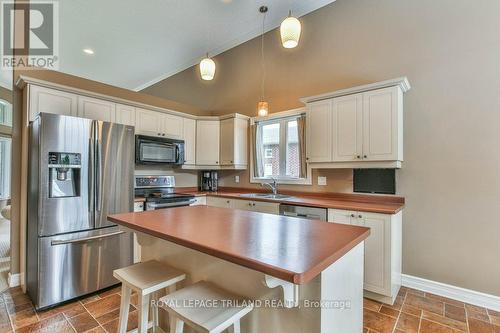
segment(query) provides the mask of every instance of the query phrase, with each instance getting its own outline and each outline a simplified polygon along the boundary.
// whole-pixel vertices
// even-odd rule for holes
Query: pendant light
[[[289,16],[281,23],[280,28],[280,32],[283,48],[295,48],[298,44],[300,38],[301,32],[301,24],[299,20],[291,15],[291,11],[289,11]]]
[[[261,69],[262,73],[261,90],[261,99],[258,105],[258,116],[263,117],[267,116],[269,112],[269,103],[264,100],[265,84],[265,73],[264,50],[264,40],[265,26],[265,22],[266,14],[268,10],[268,6],[262,6],[258,9],[263,15],[262,31],[261,42]]]
[[[209,57],[207,52],[206,57],[206,58],[204,58],[200,63],[200,70],[201,78],[208,81],[213,79],[215,75],[216,67],[216,65],[214,61],[210,58]]]

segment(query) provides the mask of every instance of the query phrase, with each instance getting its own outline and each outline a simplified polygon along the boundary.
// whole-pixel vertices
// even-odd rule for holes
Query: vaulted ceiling
[[[266,18],[266,31],[276,28],[287,15],[290,8],[295,16],[301,16],[329,4],[334,0],[166,0],[73,0],[59,2],[60,18],[60,71],[125,88],[139,90],[177,73],[198,63],[207,51],[212,57],[259,35],[262,30],[262,15],[257,10],[262,5],[266,5],[270,8]],[[94,50],[93,56],[83,52],[84,47]]]

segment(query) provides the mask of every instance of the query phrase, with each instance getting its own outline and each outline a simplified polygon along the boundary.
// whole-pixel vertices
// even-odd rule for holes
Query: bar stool
[[[146,333],[150,325],[148,316],[151,300],[158,300],[158,292],[167,288],[169,293],[175,292],[176,288],[176,283],[185,279],[186,275],[182,272],[153,260],[135,264],[130,266],[115,270],[112,275],[122,283],[122,287],[118,333],[126,333],[130,303],[130,299],[132,290],[138,293],[138,333]],[[152,310],[153,319],[152,322],[153,332],[158,325],[158,307],[154,306]]]
[[[228,329],[230,333],[240,333],[240,319],[253,310],[253,304],[249,301],[225,291],[205,281],[202,281],[162,297],[159,301],[158,305],[170,313],[170,333],[182,333],[184,324],[193,328],[196,332],[213,333],[218,333]]]

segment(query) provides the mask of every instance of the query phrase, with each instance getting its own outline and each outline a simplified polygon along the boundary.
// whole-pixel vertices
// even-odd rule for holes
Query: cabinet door
[[[253,206],[254,202],[253,201],[245,200],[233,200],[233,207],[231,208],[242,210],[254,211]]]
[[[30,95],[29,101],[30,113],[30,120],[34,120],[37,115],[42,112],[47,113],[51,113],[69,116],[77,116],[77,96],[73,94],[33,85],[30,85],[29,89]]]
[[[187,118],[183,118],[183,139],[185,143],[185,164],[190,165],[195,165],[195,156],[196,134],[196,120]]]
[[[167,114],[162,114],[162,136],[174,139],[182,139],[183,133],[183,118],[178,116]]]
[[[370,235],[365,241],[365,261],[364,284],[364,289],[377,293],[389,296],[391,295],[391,273],[390,250],[391,243],[390,240],[390,216],[382,214],[359,212],[353,224],[370,228]]]
[[[363,105],[363,99],[362,94],[356,94],[333,99],[332,104],[332,121],[333,131],[332,135],[333,161],[354,161],[361,160],[362,156],[363,140],[363,135],[362,131],[363,125],[362,119],[363,113],[362,109]]]
[[[136,108],[136,134],[140,134],[150,136],[162,136],[162,119],[163,114],[162,113],[144,109]]]
[[[278,215],[279,213],[279,204],[275,203],[267,202],[266,202],[257,201],[253,202],[252,210],[256,212],[272,214]]]
[[[233,165],[235,162],[235,119],[234,118],[230,119],[227,119],[220,121],[220,165]]]
[[[219,207],[224,208],[233,208],[233,200],[225,198],[219,197],[207,196],[206,202],[207,206]]]
[[[398,92],[399,88],[394,87],[381,89],[363,93],[363,158],[366,160],[380,161],[389,160],[398,160]]]
[[[128,105],[118,104],[116,106],[116,122],[122,124],[126,125],[135,126],[136,116],[136,108]]]
[[[347,224],[348,225],[352,224],[352,220],[354,219],[356,212],[344,210],[334,209],[328,209],[328,222],[343,224]]]
[[[332,158],[332,103],[331,99],[326,101],[321,101],[308,104],[307,109],[307,119],[306,123],[307,129],[307,162],[330,162]]]
[[[235,118],[234,125],[235,126],[234,133],[234,140],[235,144],[234,151],[234,165],[248,165],[248,131],[249,123],[248,119]]]
[[[198,120],[196,126],[196,165],[219,166],[219,146],[220,128],[218,120]]]
[[[115,103],[110,102],[103,100],[88,97],[78,96],[78,116],[84,118],[106,121],[107,122],[115,122],[116,117],[115,110],[116,112],[116,107]]]

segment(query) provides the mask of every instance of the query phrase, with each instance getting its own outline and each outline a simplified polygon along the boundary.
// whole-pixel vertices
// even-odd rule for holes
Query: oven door
[[[173,143],[151,140],[141,138],[137,138],[136,147],[136,164],[179,164],[179,148],[177,144]]]
[[[188,200],[179,201],[171,202],[160,203],[154,202],[146,202],[146,210],[154,210],[170,208],[179,207],[189,206],[195,203],[197,199],[190,199]]]

